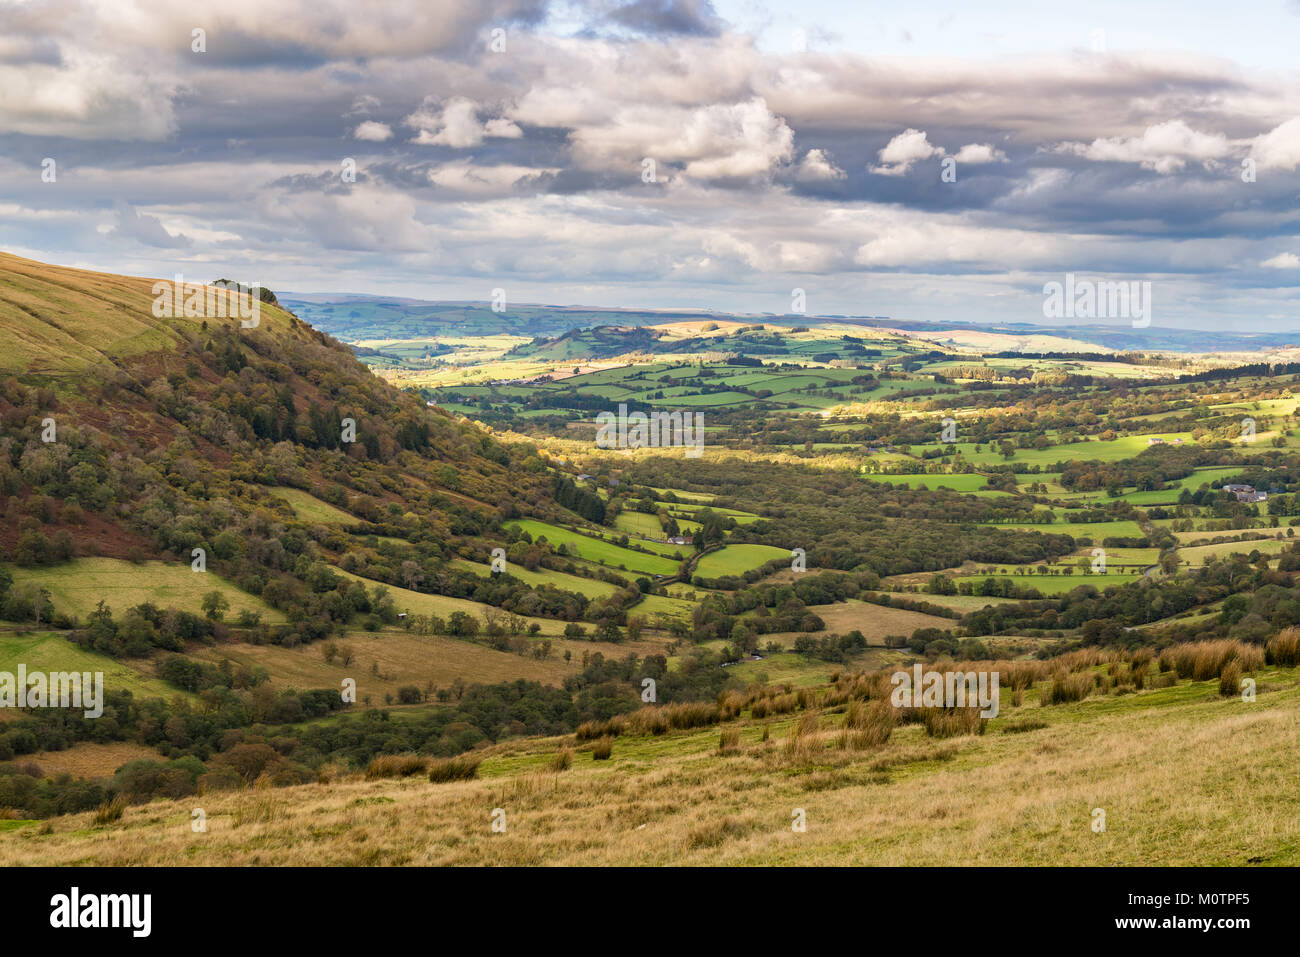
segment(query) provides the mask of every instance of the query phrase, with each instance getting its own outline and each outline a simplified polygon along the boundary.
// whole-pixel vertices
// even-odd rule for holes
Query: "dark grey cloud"
[[[187,236],[170,234],[157,217],[140,213],[125,203],[118,203],[116,210],[116,225],[112,228],[110,235],[131,240],[153,247],[173,249],[189,247],[192,243]]]
[[[725,25],[714,9],[711,0],[634,0],[607,9],[604,15],[610,22],[645,35],[693,36],[710,37],[720,35]]]

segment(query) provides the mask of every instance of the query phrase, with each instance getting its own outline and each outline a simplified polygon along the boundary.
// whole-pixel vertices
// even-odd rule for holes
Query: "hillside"
[[[0,863],[178,865],[890,865],[956,866],[1097,865],[1296,865],[1300,860],[1300,829],[1290,756],[1300,744],[1300,675],[1295,668],[1258,667],[1259,699],[1250,703],[1219,696],[1218,681],[1176,680],[1176,669],[1133,682],[1123,655],[1067,663],[1101,687],[1078,703],[1044,704],[1046,681],[1029,686],[1022,706],[1008,706],[976,734],[931,735],[925,723],[906,723],[846,746],[842,729],[859,721],[861,692],[848,677],[790,702],[793,713],[760,716],[755,704],[772,698],[737,699],[739,714],[702,729],[620,732],[607,759],[593,759],[601,741],[569,737],[510,742],[478,752],[477,780],[430,782],[427,760],[413,764],[408,777],[333,777],[280,792],[257,790],[215,793],[128,808],[117,822],[84,814],[16,827],[0,844]],[[196,806],[205,812],[207,831],[196,835],[188,825]]]
[[[1167,819],[1188,834],[1223,804],[1223,786],[1198,788],[1193,753],[1231,769],[1253,762],[1274,805],[1281,767],[1261,742],[1295,737],[1300,501],[1295,364],[1101,352],[1016,354],[1001,337],[959,349],[887,326],[753,324],[705,317],[584,328],[533,342],[488,329],[435,344],[414,327],[353,351],[265,296],[255,325],[219,315],[155,316],[154,283],[5,258],[0,261],[0,324],[15,342],[0,380],[0,670],[22,663],[105,672],[105,721],[41,708],[0,713],[1,859],[232,863],[879,862],[920,844],[942,861],[1131,863],[1148,850],[1141,836],[1089,842],[1076,805],[1111,808],[1115,833]],[[956,664],[1005,676],[1001,714],[984,724],[963,707],[884,710],[881,690],[892,669]],[[617,408],[703,411],[699,456],[672,447],[602,448],[593,416]],[[1295,835],[1244,798],[1233,805],[1248,818],[1165,860],[1231,863],[1246,829],[1269,835],[1260,860],[1292,861]],[[424,827],[430,846],[364,822],[357,808]],[[213,819],[208,845],[171,831],[197,805]],[[506,808],[510,837],[472,837],[483,809]],[[1165,780],[1180,781],[1180,801],[1145,796]],[[375,374],[384,355],[425,367]],[[810,812],[808,832],[788,829],[793,808]],[[1100,739],[1134,768],[1083,745]],[[1257,702],[1236,697],[1244,679],[1258,683]]]

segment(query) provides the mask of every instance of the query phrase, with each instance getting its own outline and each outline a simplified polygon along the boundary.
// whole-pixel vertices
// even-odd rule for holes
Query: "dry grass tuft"
[[[428,768],[429,758],[411,753],[393,755],[380,755],[375,757],[366,769],[364,777],[368,780],[395,777],[407,777],[422,773]]]
[[[441,783],[462,780],[470,780],[476,778],[481,759],[477,756],[462,755],[436,762],[431,765],[429,771],[429,782],[434,783]]]

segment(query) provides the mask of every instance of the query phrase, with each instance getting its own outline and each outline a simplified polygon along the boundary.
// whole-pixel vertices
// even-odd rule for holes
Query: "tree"
[[[229,600],[218,590],[213,590],[204,595],[201,602],[201,608],[207,618],[211,621],[220,621],[224,619],[225,612],[230,608]]]

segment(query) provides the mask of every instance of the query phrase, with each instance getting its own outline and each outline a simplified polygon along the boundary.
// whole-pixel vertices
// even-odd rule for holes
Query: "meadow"
[[[188,826],[193,799],[128,807],[119,821],[96,825],[90,813],[60,817],[44,828],[20,825],[0,834],[0,864],[223,865],[847,865],[1140,865],[1152,862],[1198,866],[1300,863],[1300,809],[1289,756],[1300,744],[1300,684],[1293,669],[1265,669],[1259,675],[1261,692],[1254,703],[1218,697],[1216,681],[1188,681],[1125,695],[1103,694],[1070,704],[1005,706],[982,734],[932,739],[919,724],[896,727],[886,742],[848,750],[835,747],[845,717],[831,707],[783,717],[727,721],[721,750],[718,727],[651,735],[621,734],[607,760],[592,761],[594,742],[562,738],[512,740],[481,750],[476,779],[434,785],[422,777],[366,779],[357,774],[289,788],[213,792],[202,796],[209,830],[197,835]],[[557,770],[556,753],[568,749],[569,769]],[[504,812],[505,831],[491,829],[497,807]],[[1105,831],[1093,830],[1097,808],[1105,812]]]
[[[127,691],[139,698],[154,697],[190,696],[154,676],[149,662],[137,660],[123,661],[77,647],[59,633],[45,632],[24,633],[0,632],[0,661],[6,669],[20,662],[26,665],[28,672],[103,672],[105,692]],[[0,719],[7,714],[0,710]]]
[[[117,617],[131,607],[150,601],[161,609],[174,608],[201,616],[203,595],[218,590],[229,603],[228,618],[232,619],[244,611],[256,613],[267,623],[284,622],[284,615],[255,596],[246,593],[214,573],[193,571],[189,561],[170,563],[152,561],[137,563],[109,558],[81,558],[61,564],[34,568],[12,567],[15,586],[33,585],[47,589],[56,609],[79,617],[83,622],[102,599]]]
[[[510,521],[509,526],[528,532],[535,541],[544,536],[554,547],[563,544],[570,553],[580,558],[616,569],[649,574],[674,575],[678,569],[678,562],[658,554],[649,554],[624,548],[594,537],[554,525],[534,520]],[[677,551],[681,548],[674,546],[672,550]]]

